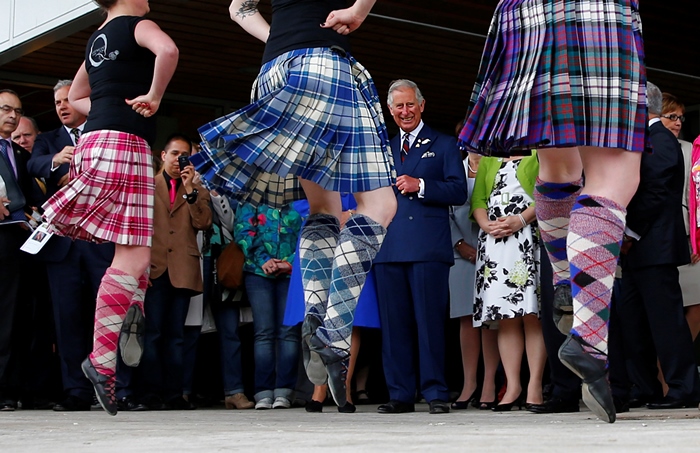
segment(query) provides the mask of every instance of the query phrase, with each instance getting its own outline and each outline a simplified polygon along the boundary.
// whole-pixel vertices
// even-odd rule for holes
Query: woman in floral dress
[[[533,196],[534,185],[539,167],[535,151],[528,157],[516,156],[505,159],[489,157],[482,158],[477,174],[472,200],[472,216],[481,228],[479,233],[476,268],[476,291],[473,321],[475,326],[498,327],[498,345],[508,384],[506,392],[494,411],[510,410],[514,404],[518,404],[522,389],[520,382],[520,370],[523,351],[526,349],[530,371],[526,402],[530,404],[542,403],[542,379],[546,356],[539,315],[539,289],[540,245],[536,223]]]

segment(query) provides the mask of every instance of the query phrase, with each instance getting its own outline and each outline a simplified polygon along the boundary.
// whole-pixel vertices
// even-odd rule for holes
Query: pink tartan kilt
[[[146,141],[138,136],[118,131],[103,130],[84,133],[76,148],[70,170],[70,182],[50,198],[43,206],[45,219],[49,224],[49,230],[60,235],[93,242],[111,242],[124,245],[151,246],[153,233],[154,182],[151,151]]]

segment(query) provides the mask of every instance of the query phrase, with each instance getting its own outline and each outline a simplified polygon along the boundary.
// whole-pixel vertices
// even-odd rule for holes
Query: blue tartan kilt
[[[264,64],[253,86],[250,105],[200,127],[202,151],[190,159],[209,187],[237,199],[255,204],[263,203],[277,207],[305,197],[296,176],[315,182],[327,190],[355,193],[392,185],[395,179],[395,171],[379,97],[371,77],[364,67],[343,51],[326,48],[312,48],[290,51]]]
[[[648,144],[646,133],[646,75],[638,0],[503,0],[498,5],[491,24],[464,126],[460,136],[460,147],[486,155],[507,156],[512,152],[549,147],[588,146],[643,151]]]

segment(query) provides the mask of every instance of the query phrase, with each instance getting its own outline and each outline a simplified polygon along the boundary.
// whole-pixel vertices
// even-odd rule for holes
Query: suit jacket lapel
[[[430,149],[434,140],[433,131],[425,124],[424,124],[416,139],[415,139],[403,164],[403,174],[409,174],[414,171],[416,167],[422,158],[422,155]],[[426,144],[425,142],[426,138],[430,140]]]

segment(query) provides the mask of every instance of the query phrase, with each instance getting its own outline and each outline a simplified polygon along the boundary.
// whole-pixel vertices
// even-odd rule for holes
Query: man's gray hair
[[[663,96],[662,92],[656,85],[652,83],[647,81],[647,97],[648,113],[656,115],[662,115]]]
[[[64,80],[59,80],[55,86],[54,85],[53,92],[55,93],[59,90],[65,87],[69,87],[72,85],[73,81],[72,79],[62,79]]]
[[[391,82],[388,92],[388,96],[387,101],[388,105],[393,105],[393,92],[399,89],[404,88],[409,88],[415,90],[416,99],[420,105],[424,100],[423,95],[415,82],[407,79],[399,79]]]
[[[32,117],[28,116],[23,116],[23,118],[29,121],[33,128],[35,133],[40,133],[36,120]]]

